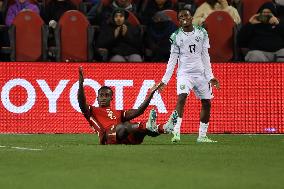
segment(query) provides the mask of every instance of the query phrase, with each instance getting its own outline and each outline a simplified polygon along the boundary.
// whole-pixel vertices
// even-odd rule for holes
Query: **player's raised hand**
[[[79,83],[83,83],[84,81],[84,75],[82,66],[80,66],[79,69]]]
[[[165,85],[162,81],[158,84],[157,85],[159,92],[160,93],[163,91],[166,85],[166,83]]]
[[[215,78],[212,79],[208,82],[212,84],[210,85],[212,85],[218,89],[220,89],[220,85],[219,81]]]

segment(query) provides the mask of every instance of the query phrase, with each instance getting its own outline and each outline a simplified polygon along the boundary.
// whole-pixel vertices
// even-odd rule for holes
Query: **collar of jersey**
[[[185,35],[189,36],[194,34],[195,32],[195,27],[193,27],[193,31],[191,32],[184,32],[182,27],[181,30]]]

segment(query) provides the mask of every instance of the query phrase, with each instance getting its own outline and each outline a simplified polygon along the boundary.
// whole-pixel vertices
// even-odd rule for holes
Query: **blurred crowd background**
[[[191,11],[194,24],[205,28],[209,35],[211,47],[209,51],[212,62],[284,62],[284,0],[1,0],[0,5],[0,61],[26,61],[103,62],[165,62],[169,59],[170,47],[169,37],[178,27],[177,13],[179,9],[186,8]]]

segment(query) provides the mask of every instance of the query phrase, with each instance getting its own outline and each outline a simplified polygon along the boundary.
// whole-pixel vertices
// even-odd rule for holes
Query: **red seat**
[[[59,21],[59,26],[56,32],[56,45],[59,50],[57,54],[57,61],[92,61],[93,54],[92,51],[92,44],[94,32],[87,19],[82,13],[76,10],[71,10],[65,12],[61,17]]]
[[[177,27],[179,24],[179,22],[177,18],[177,12],[173,10],[167,9],[169,10],[163,10],[163,11],[167,16],[171,18],[172,22],[174,22]]]
[[[204,0],[195,0],[195,2],[197,6],[197,7],[204,3],[206,1]]]
[[[213,62],[224,62],[232,60],[234,55],[234,32],[235,24],[232,18],[227,12],[223,11],[215,11],[209,15],[205,21],[205,26],[207,30],[209,37],[211,49],[210,47],[209,51],[210,55]]]
[[[71,1],[78,9],[80,6],[80,4],[84,1],[82,0],[71,0]]]
[[[171,0],[172,4],[172,6],[175,6],[178,2],[178,0]]]
[[[47,45],[46,46],[47,37],[46,39],[47,33],[43,21],[40,16],[36,13],[31,11],[22,11],[16,16],[10,29],[11,46],[12,48],[11,57],[12,61],[41,61],[46,59],[46,53]]]
[[[99,1],[104,5],[102,6],[109,6],[112,2],[112,0],[103,0]]]
[[[135,14],[129,11],[128,12],[129,14],[128,21],[131,25],[136,26],[140,25],[140,21],[138,19],[135,15]]]
[[[243,24],[246,24],[253,15],[256,14],[261,5],[265,3],[266,2],[272,2],[268,0],[256,0],[258,1],[252,0],[242,0],[242,7],[243,5],[242,14],[242,20]]]

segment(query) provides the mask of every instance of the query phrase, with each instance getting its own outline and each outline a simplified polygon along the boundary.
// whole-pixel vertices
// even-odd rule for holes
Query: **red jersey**
[[[113,126],[115,126],[122,122],[122,117],[124,116],[124,112],[126,111],[120,110],[116,110],[109,107],[103,107],[105,108],[90,106],[91,117],[92,117],[102,126],[104,130],[110,129]]]
[[[137,139],[133,134],[130,134],[125,140],[121,141],[117,141],[116,136],[116,126],[122,123],[122,119],[125,115],[126,110],[118,110],[112,109],[109,107],[103,107],[105,108],[90,106],[89,105],[90,115],[84,115],[89,122],[91,127],[97,132],[100,140],[100,144],[141,144],[144,138],[145,137],[141,138],[141,137]]]

